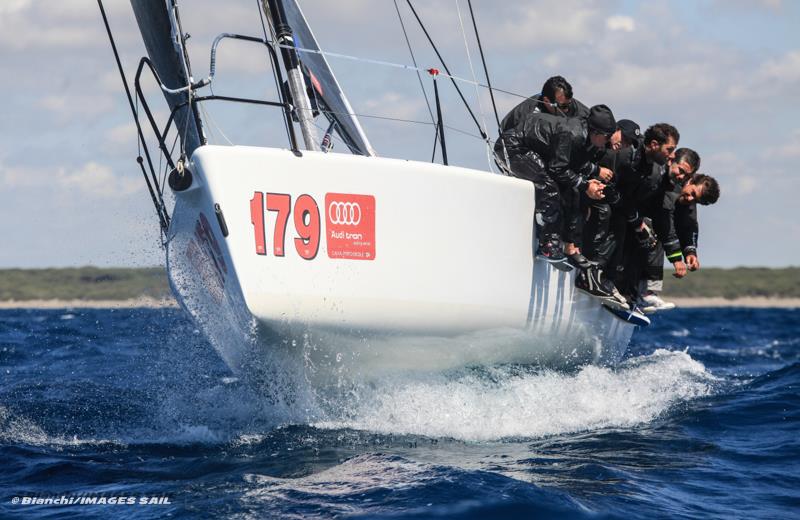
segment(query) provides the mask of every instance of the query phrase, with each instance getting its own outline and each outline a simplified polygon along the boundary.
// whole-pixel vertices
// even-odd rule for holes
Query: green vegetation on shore
[[[80,268],[38,269],[0,269],[0,301],[16,300],[16,301],[57,299],[64,300],[125,300],[144,296],[160,299],[171,295],[165,271],[163,267],[143,268],[113,268],[81,267]]]
[[[125,300],[144,296],[159,299],[171,296],[164,268],[159,267],[145,268],[108,268],[82,267],[78,268],[44,269],[0,269],[0,301],[16,301],[57,299],[68,300]],[[800,298],[800,267],[774,269],[766,268],[736,268],[732,269],[704,268],[682,280],[671,277],[671,267],[665,267],[665,297],[722,297],[730,299],[741,297],[753,297]]]
[[[777,268],[741,267],[729,269],[715,268],[704,268],[694,273],[689,273],[686,278],[680,280],[673,277],[671,267],[665,265],[664,295],[672,297],[722,297],[730,299],[744,297],[800,298],[800,267]]]

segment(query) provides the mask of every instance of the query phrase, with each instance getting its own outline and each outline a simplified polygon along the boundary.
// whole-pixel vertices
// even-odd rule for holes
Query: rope
[[[427,108],[432,121],[435,120],[426,91],[423,84],[422,77],[415,58],[407,33],[397,2],[397,0],[393,0],[403,33],[412,59],[421,90],[425,99]]]

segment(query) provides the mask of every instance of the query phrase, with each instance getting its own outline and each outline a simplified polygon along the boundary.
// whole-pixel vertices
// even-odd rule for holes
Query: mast
[[[313,121],[313,114],[301,68],[296,52],[290,47],[294,47],[294,41],[291,28],[287,20],[283,5],[281,0],[263,0],[262,4],[275,30],[277,43],[281,46],[281,53],[287,74],[290,93],[296,107],[296,113],[307,150],[320,151],[316,130]]]
[[[179,89],[191,84],[190,72],[185,51],[184,37],[178,26],[176,0],[130,0],[145,46],[155,69],[164,85],[171,89]],[[191,91],[186,90],[176,94],[162,92],[171,109],[179,105],[184,105],[176,111],[175,119],[180,125],[180,135],[183,149],[188,156],[205,141],[200,118],[193,103],[187,103],[191,98]]]

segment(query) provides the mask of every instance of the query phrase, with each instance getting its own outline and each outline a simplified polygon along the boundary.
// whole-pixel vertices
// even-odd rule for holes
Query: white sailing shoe
[[[665,301],[654,292],[648,291],[642,296],[641,296],[637,304],[644,313],[654,313],[659,311],[672,310],[677,306],[674,303]]]

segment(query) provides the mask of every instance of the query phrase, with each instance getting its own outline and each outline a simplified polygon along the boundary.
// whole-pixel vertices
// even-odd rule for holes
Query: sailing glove
[[[635,237],[640,247],[649,251],[652,251],[657,246],[657,239],[652,227],[652,222],[650,218],[644,217],[641,224],[634,232]]]

